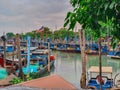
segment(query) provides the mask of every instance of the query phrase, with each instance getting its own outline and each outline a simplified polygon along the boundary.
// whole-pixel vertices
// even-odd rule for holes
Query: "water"
[[[71,83],[79,89],[80,89],[80,79],[82,71],[81,72],[82,68],[82,63],[81,56],[80,54],[68,53],[61,52],[57,51],[53,51],[53,53],[55,56],[56,57],[55,66],[54,70],[52,70],[51,75],[53,74],[57,74],[64,78],[66,80]],[[111,59],[106,56],[102,56],[102,65],[105,66],[112,66],[113,68],[113,79],[115,75],[116,74],[119,72],[120,72],[120,60]],[[98,66],[99,63],[98,58],[100,57],[96,56],[88,56],[87,65],[87,69],[91,66]]]

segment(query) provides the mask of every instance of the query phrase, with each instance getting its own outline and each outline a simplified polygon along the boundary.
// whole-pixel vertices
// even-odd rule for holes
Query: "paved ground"
[[[34,88],[22,86],[18,85],[20,86],[10,86],[2,88],[0,88],[0,90],[43,90],[41,89]]]

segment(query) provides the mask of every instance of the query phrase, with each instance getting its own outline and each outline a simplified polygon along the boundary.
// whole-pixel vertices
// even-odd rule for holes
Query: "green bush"
[[[17,77],[14,77],[16,78],[12,78],[14,79],[9,82],[12,84],[17,84],[23,82],[23,80]]]

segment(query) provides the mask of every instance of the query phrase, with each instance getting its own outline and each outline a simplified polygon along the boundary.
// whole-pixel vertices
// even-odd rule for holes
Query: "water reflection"
[[[102,57],[102,66],[111,66],[113,69],[113,78],[115,75],[116,74],[119,72],[120,72],[119,68],[120,70],[120,60],[115,59],[111,59],[111,58],[104,55]],[[89,68],[91,66],[98,66],[99,64],[99,57],[97,56],[89,56],[89,61],[87,63],[87,68]]]
[[[51,74],[57,74],[61,76],[66,80],[73,84],[78,88],[80,88],[80,83],[79,83],[81,75],[82,65],[81,66],[82,61],[81,63],[81,58],[80,54],[66,53],[55,51],[53,51],[54,56],[55,54],[56,59],[55,63],[55,67],[52,71]],[[113,68],[113,78],[115,74],[119,72],[120,72],[120,60],[117,60],[111,59],[106,56],[102,56],[102,65],[105,66],[112,66]],[[98,66],[99,64],[99,60],[98,62],[99,57],[97,56],[88,56],[87,65],[87,69],[91,66]]]
[[[65,53],[63,53],[55,51],[54,54],[56,58],[55,65],[55,67],[54,72],[53,70],[51,74],[57,74],[61,76],[66,80],[70,82],[76,86],[76,87],[80,88],[79,82],[81,73],[81,63],[80,54]]]

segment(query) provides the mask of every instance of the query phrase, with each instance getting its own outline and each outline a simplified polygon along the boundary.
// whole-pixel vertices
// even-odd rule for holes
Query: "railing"
[[[120,88],[120,73],[119,73],[115,75],[114,82],[114,86],[118,88]]]

